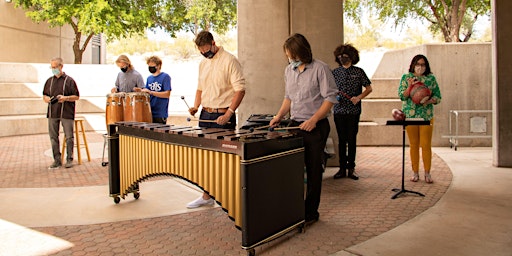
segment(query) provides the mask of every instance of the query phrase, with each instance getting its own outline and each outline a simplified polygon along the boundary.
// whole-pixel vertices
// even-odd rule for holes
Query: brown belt
[[[215,108],[203,107],[202,109],[206,111],[206,112],[213,113],[226,113],[228,110],[228,108]]]

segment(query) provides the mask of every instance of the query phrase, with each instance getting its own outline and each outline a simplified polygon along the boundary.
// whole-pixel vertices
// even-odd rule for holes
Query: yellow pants
[[[431,144],[433,129],[434,119],[430,120],[430,125],[421,125],[419,126],[415,125],[411,126],[407,126],[406,129],[408,136],[410,147],[410,154],[412,166],[412,169],[416,174],[419,170],[419,149],[421,146],[422,152],[423,166],[426,173],[430,173],[431,165],[432,153]]]

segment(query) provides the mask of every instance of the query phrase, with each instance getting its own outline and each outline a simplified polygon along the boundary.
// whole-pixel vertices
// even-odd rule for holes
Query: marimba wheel
[[[138,199],[140,197],[140,193],[138,192],[134,192],[133,194],[135,199]]]
[[[120,197],[116,196],[115,195],[114,200],[115,204],[118,204],[120,201]]]
[[[247,255],[250,256],[255,256],[256,254],[255,255],[255,250],[256,249],[252,248],[248,250],[247,251]]]

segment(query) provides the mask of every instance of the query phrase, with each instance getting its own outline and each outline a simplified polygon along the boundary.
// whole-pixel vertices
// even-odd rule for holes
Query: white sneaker
[[[214,200],[211,198],[207,200],[203,200],[202,196],[187,204],[187,208],[191,209],[200,207],[205,206],[211,206],[214,204]]]

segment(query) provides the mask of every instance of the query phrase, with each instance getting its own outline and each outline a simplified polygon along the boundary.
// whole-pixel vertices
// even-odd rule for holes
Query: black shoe
[[[357,180],[360,178],[353,173],[355,172],[354,169],[349,169],[348,172],[348,178],[355,180]]]
[[[314,214],[316,215],[307,215],[305,218],[305,225],[310,225],[318,221],[319,219],[319,214]]]
[[[340,170],[332,177],[335,179],[345,178],[346,176],[346,171],[344,170]]]

